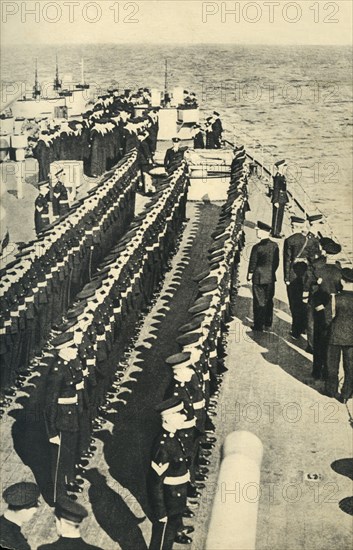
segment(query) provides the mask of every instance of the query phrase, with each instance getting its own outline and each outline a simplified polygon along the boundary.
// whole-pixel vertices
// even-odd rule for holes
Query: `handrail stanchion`
[[[229,434],[226,438],[223,449],[223,459],[220,467],[217,484],[218,488],[213,505],[205,550],[255,550],[258,509],[258,505],[261,493],[260,480],[260,471],[263,453],[263,447],[259,438],[249,431],[236,431]]]

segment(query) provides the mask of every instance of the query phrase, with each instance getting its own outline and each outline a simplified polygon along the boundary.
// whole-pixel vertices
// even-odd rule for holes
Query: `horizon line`
[[[88,45],[93,46],[116,45],[114,46],[145,45],[158,46],[162,45],[179,46],[263,46],[274,47],[289,46],[312,47],[322,46],[323,47],[340,46],[344,47],[348,46],[352,47],[352,42],[342,43],[314,43],[310,44],[304,43],[291,43],[285,42],[276,44],[261,42],[240,42],[236,43],[232,42],[148,42],[150,41],[142,42],[124,42],[120,43],[112,42],[97,42],[93,43],[87,42],[77,42],[47,43],[43,43],[39,44],[34,42],[25,42],[20,44],[12,43],[5,43],[0,40],[2,47],[11,46],[19,47],[32,46],[44,47],[49,46],[49,47],[66,46],[86,46]]]

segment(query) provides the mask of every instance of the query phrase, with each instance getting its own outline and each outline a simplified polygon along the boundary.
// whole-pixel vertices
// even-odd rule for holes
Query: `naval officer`
[[[353,269],[346,267],[342,269],[342,277],[341,282],[344,289],[337,295],[332,295],[332,314],[333,320],[329,332],[327,359],[327,365],[328,373],[325,388],[326,394],[332,397],[338,397],[341,401],[345,402],[352,397],[353,393]],[[340,396],[338,396],[338,375],[341,356],[343,357],[344,380]]]
[[[219,113],[216,111],[213,112],[212,121],[212,129],[214,134],[215,140],[215,147],[217,148],[221,148],[222,144],[222,140],[223,128]]]
[[[47,550],[51,549],[64,550],[102,550],[101,548],[89,544],[82,539],[80,532],[81,523],[88,515],[87,511],[82,505],[67,498],[61,498],[56,505],[55,510],[56,526],[59,539],[52,543],[41,545],[37,550]]]
[[[252,280],[253,290],[253,303],[254,321],[253,330],[262,332],[265,327],[271,327],[273,316],[273,300],[275,289],[276,273],[279,263],[279,248],[277,244],[270,239],[271,227],[263,222],[258,221],[257,226],[257,235],[261,242],[254,245],[251,251],[248,272],[248,281]]]
[[[271,201],[273,206],[272,221],[272,228],[271,232],[273,237],[277,238],[281,237],[281,233],[284,213],[285,206],[289,201],[287,193],[287,187],[285,175],[280,171],[283,171],[286,166],[285,160],[281,160],[276,163],[277,171],[273,179],[273,188],[272,199]]]
[[[149,550],[171,550],[173,546],[178,530],[182,525],[182,517],[186,509],[188,484],[190,477],[187,452],[179,435],[179,431],[183,426],[186,420],[183,402],[177,397],[173,397],[161,403],[156,409],[161,414],[162,422],[162,431],[155,441],[152,453],[152,459],[147,482],[148,490],[153,516],[152,533]]]
[[[193,136],[193,145],[194,149],[203,149],[205,148],[204,137],[203,133],[201,129],[201,125],[199,124],[194,124],[193,129],[193,133],[192,138]]]
[[[298,216],[291,216],[292,235],[285,239],[283,253],[284,280],[287,287],[287,292],[292,319],[291,337],[297,338],[306,331],[306,309],[303,303],[303,277],[307,269],[308,261],[308,247],[309,241],[305,227],[306,219]]]
[[[35,222],[35,229],[37,234],[44,230],[50,223],[49,214],[49,187],[48,182],[40,182],[38,185],[39,194],[35,201],[35,216],[34,214]]]
[[[60,179],[64,174],[64,170],[62,169],[55,174],[57,181],[53,187],[52,192],[53,197],[52,201],[53,207],[53,212],[54,216],[62,216],[66,214],[69,210],[69,204],[68,193],[67,189],[64,184]]]
[[[185,148],[180,148],[180,139],[181,138],[177,137],[172,138],[173,145],[171,148],[167,149],[164,160],[164,166],[166,171],[170,174],[176,170],[180,166],[181,160],[182,162],[184,156]]]
[[[6,488],[3,493],[3,497],[8,507],[0,518],[0,542],[2,547],[17,550],[30,550],[30,546],[21,531],[22,525],[30,521],[37,510],[39,505],[39,499],[40,493],[36,483],[20,482]]]

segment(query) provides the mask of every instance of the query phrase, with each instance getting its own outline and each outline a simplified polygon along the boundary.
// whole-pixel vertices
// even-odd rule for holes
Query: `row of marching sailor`
[[[0,410],[9,405],[16,389],[23,385],[31,361],[40,362],[42,349],[49,336],[51,329],[59,323],[77,294],[86,283],[90,281],[102,259],[125,232],[134,215],[134,205],[138,173],[135,153],[127,157],[122,165],[100,185],[94,193],[74,207],[61,222],[47,227],[38,239],[27,244],[15,260],[2,271],[0,287],[2,292],[1,301],[0,347],[1,361],[1,403]]]
[[[208,467],[212,450],[215,446],[215,427],[211,418],[215,416],[220,386],[226,368],[224,364],[225,351],[224,336],[227,330],[227,323],[231,318],[231,300],[236,289],[237,269],[244,240],[242,226],[247,209],[247,200],[243,188],[246,183],[242,168],[245,161],[245,153],[242,148],[235,151],[236,159],[234,166],[239,169],[238,177],[233,179],[216,229],[212,236],[214,241],[208,252],[209,268],[195,278],[199,285],[199,292],[194,304],[189,310],[192,319],[178,330],[182,333],[177,339],[181,351],[167,358],[166,365],[173,370],[173,380],[165,395],[165,399],[157,408],[162,420],[162,429],[154,443],[147,483],[153,516],[153,526],[149,550],[170,550],[175,542],[183,544],[191,543],[190,535],[194,530],[193,525],[184,525],[183,518],[193,518],[202,491],[208,478]]]

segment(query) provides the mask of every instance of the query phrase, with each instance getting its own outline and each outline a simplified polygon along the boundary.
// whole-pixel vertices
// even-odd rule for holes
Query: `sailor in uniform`
[[[217,148],[221,148],[222,144],[222,138],[223,128],[219,113],[216,111],[213,112],[212,123],[212,129],[214,134],[215,140],[215,147]]]
[[[333,320],[330,329],[329,334],[327,360],[327,365],[328,373],[325,388],[326,395],[333,397],[337,397],[344,403],[353,396],[353,268],[343,267],[341,284],[342,283],[343,289],[337,296],[333,295],[331,299],[332,315]],[[343,356],[344,381],[341,390],[341,395],[338,396],[338,375],[341,356]]]
[[[173,546],[178,530],[182,525],[183,513],[186,509],[188,484],[190,477],[187,452],[179,435],[179,431],[183,426],[186,420],[183,403],[178,397],[174,396],[166,400],[156,407],[162,418],[162,431],[155,441],[152,453],[152,459],[147,482],[148,492],[153,515],[152,535],[149,547],[150,550],[171,550]]]
[[[205,148],[203,132],[202,132],[200,124],[195,124],[193,127],[193,145],[194,149],[203,149]]]
[[[64,174],[64,170],[62,169],[55,174],[57,181],[53,188],[53,197],[52,201],[53,207],[53,212],[54,216],[62,216],[66,214],[69,210],[69,206],[68,193],[67,189],[60,179]]]
[[[41,545],[37,550],[47,550],[51,549],[64,550],[103,550],[96,546],[89,544],[82,539],[80,532],[82,520],[88,516],[88,512],[82,505],[67,498],[61,498],[57,503],[55,509],[55,513],[57,533],[59,537],[57,541],[47,544]]]
[[[176,170],[180,165],[183,159],[185,150],[184,148],[180,148],[180,138],[172,137],[173,147],[167,149],[164,160],[164,166],[166,171],[170,174]]]
[[[270,239],[271,227],[263,222],[258,221],[257,226],[257,235],[261,242],[254,245],[251,251],[248,272],[248,281],[252,280],[253,290],[253,305],[254,321],[253,330],[262,332],[265,327],[271,327],[273,316],[273,300],[275,289],[276,273],[279,263],[279,248],[277,244]]]
[[[291,218],[292,235],[285,239],[283,253],[284,280],[287,288],[287,292],[292,318],[291,336],[296,339],[306,331],[306,310],[303,301],[303,277],[307,269],[308,259],[308,250],[309,240],[305,227],[306,219],[301,217],[293,216]]]
[[[67,491],[82,492],[82,488],[77,485],[76,481],[75,466],[78,456],[79,443],[80,417],[83,413],[81,400],[79,398],[79,391],[84,385],[82,370],[78,357],[77,349],[73,347],[72,335],[69,331],[60,335],[53,340],[53,346],[57,348],[57,356],[53,359],[48,378],[46,396],[45,418],[48,437],[49,441],[52,445],[52,467],[53,489],[53,502],[57,502],[58,498],[66,495]]]
[[[281,172],[286,166],[285,160],[281,160],[274,164],[277,168],[277,172],[273,178],[273,190],[272,197],[271,201],[273,206],[272,221],[272,230],[271,232],[273,237],[277,238],[281,237],[281,233],[284,213],[285,206],[289,201],[287,193],[287,187],[285,175]]]
[[[206,149],[215,149],[217,146],[216,137],[212,126],[212,122],[213,118],[209,116],[206,120],[205,126],[206,142]]]
[[[30,550],[30,546],[21,531],[21,528],[24,523],[30,522],[32,518],[38,509],[40,492],[36,484],[27,482],[20,482],[6,488],[3,493],[3,497],[8,507],[0,518],[0,539],[1,547],[17,550]]]
[[[321,256],[322,248],[320,242],[320,227],[323,222],[323,218],[322,214],[315,214],[313,215],[307,215],[307,221],[309,224],[309,230],[307,234],[307,242],[306,247],[308,263],[308,268],[304,277],[303,302],[306,308],[306,319],[307,341],[308,342],[306,351],[309,353],[313,353],[314,341],[314,319],[313,306],[309,299],[310,288],[313,278],[312,270],[311,266],[313,261]]]
[[[309,301],[313,309],[314,332],[313,337],[313,368],[312,375],[316,380],[321,377],[326,378],[327,374],[327,361],[328,331],[332,320],[330,304],[330,297],[338,293],[342,290],[341,281],[341,269],[336,265],[327,262],[326,254],[312,262],[311,270],[313,277],[310,293]],[[340,245],[330,239],[326,239],[324,253],[332,255],[339,253],[341,249]]]
[[[44,230],[50,223],[49,214],[49,187],[48,182],[39,182],[39,194],[35,201],[35,229],[37,234]]]

